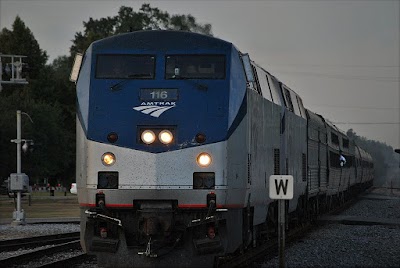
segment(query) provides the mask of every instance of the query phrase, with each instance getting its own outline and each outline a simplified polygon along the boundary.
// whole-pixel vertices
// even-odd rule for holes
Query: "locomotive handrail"
[[[122,227],[122,225],[121,220],[114,218],[101,214],[91,211],[87,210],[86,209],[85,214],[88,214],[90,218],[91,217],[95,218],[99,217],[104,219],[109,220],[112,222],[117,222],[117,225],[121,227]]]

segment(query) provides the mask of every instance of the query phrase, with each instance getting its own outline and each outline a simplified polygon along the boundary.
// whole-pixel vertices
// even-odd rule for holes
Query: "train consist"
[[[288,202],[287,210],[290,218],[300,221],[327,210],[373,183],[373,166],[371,156],[352,141],[334,125],[320,115],[305,109],[300,96],[237,49],[233,44],[213,37],[182,31],[140,31],[111,37],[92,43],[84,55],[76,84],[78,100],[77,123],[77,175],[78,195],[81,211],[81,245],[87,253],[97,255],[99,266],[161,267],[172,266],[194,267],[212,266],[215,257],[242,251],[257,244],[268,232],[272,232],[276,223],[276,202],[269,198],[269,176],[276,174],[291,174],[294,179],[294,198]]]

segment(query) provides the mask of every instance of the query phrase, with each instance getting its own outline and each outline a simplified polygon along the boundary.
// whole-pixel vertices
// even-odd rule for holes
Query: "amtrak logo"
[[[133,109],[157,118],[163,113],[168,110],[175,107],[176,106],[175,102],[143,102],[142,101],[141,106],[134,107]]]

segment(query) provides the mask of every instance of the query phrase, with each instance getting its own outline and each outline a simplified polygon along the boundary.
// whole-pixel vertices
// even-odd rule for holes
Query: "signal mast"
[[[8,189],[13,192],[17,194],[17,208],[13,213],[13,217],[14,221],[11,224],[16,225],[25,224],[25,213],[23,209],[21,209],[21,196],[22,192],[28,191],[29,183],[29,178],[26,174],[21,172],[21,147],[23,148],[29,142],[34,142],[30,140],[25,140],[21,138],[21,114],[27,115],[32,122],[33,122],[29,115],[19,110],[17,112],[17,138],[10,141],[17,144],[17,172],[11,174],[8,183]],[[27,58],[27,56],[19,55],[5,55],[0,53],[0,93],[2,90],[2,84],[18,84],[23,85],[28,83],[26,79],[22,77],[23,67],[28,64],[22,62],[22,58]],[[9,79],[3,81],[3,70]],[[20,145],[24,142],[24,146]]]
[[[22,73],[23,67],[27,65],[27,64],[22,61],[23,58],[27,58],[27,56],[19,55],[9,55],[1,54],[0,52],[0,93],[2,89],[2,84],[19,84],[23,85],[28,83],[26,79],[22,77]],[[9,80],[3,80],[3,73],[10,77]],[[3,63],[7,58],[11,58],[11,62]]]

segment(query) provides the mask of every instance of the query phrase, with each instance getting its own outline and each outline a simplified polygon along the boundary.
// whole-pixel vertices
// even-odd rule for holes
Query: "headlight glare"
[[[103,164],[103,165],[108,166],[109,166],[113,165],[116,161],[115,155],[113,153],[109,152],[103,154],[101,159]]]
[[[141,135],[141,140],[146,144],[150,144],[154,142],[156,137],[155,133],[151,130],[144,130]]]
[[[172,135],[171,131],[167,130],[162,130],[159,134],[159,140],[164,144],[170,144],[172,142],[173,138],[173,133]]]
[[[198,165],[201,167],[207,167],[211,164],[212,160],[211,155],[207,153],[203,152],[198,155],[196,160],[197,160]]]

